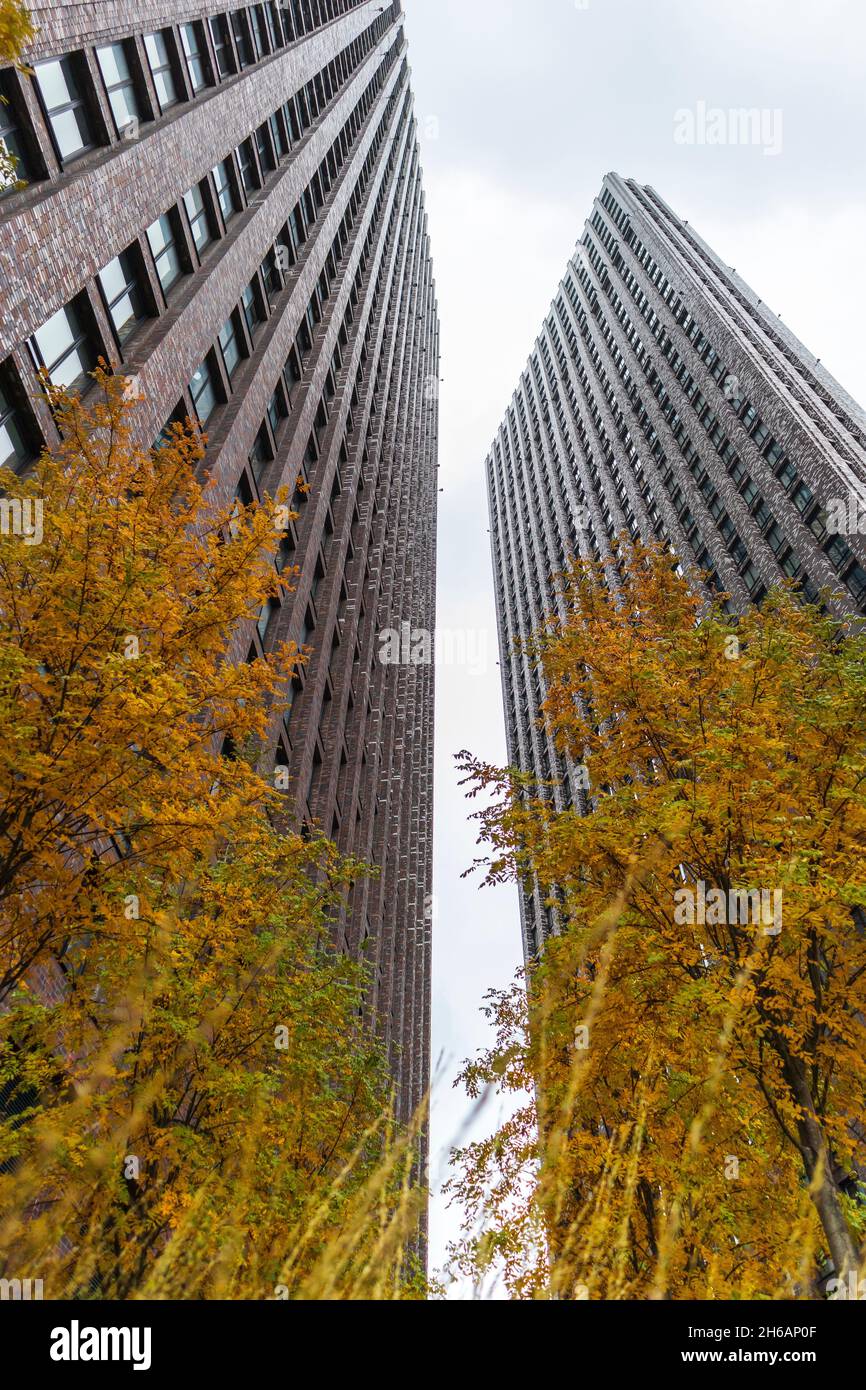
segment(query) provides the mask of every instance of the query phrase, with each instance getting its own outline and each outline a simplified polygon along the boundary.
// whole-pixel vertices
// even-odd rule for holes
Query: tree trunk
[[[861,1255],[855,1243],[842,1210],[840,1190],[835,1180],[833,1159],[828,1149],[822,1125],[816,1112],[804,1064],[800,1059],[792,1058],[785,1048],[784,1067],[786,1077],[801,1110],[801,1116],[798,1122],[799,1147],[810,1186],[810,1194],[817,1210],[835,1268],[836,1277],[845,1280],[852,1271],[860,1275]]]

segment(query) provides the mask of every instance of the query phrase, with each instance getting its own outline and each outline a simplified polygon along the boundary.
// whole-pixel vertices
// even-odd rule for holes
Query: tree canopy
[[[616,583],[601,567],[578,563],[566,582],[567,617],[538,634],[531,651],[547,678],[544,717],[562,753],[588,772],[588,804],[558,811],[547,787],[462,755],[470,792],[494,794],[478,818],[489,849],[488,878],[539,881],[559,924],[524,985],[489,999],[497,1045],[467,1065],[464,1078],[474,1094],[491,1084],[534,1095],[491,1140],[461,1151],[452,1185],[485,1233],[468,1230],[456,1259],[475,1272],[499,1258],[516,1295],[574,1297],[807,1297],[817,1290],[822,1273],[859,1268],[866,1229],[866,1136],[862,1119],[866,1063],[866,888],[863,872],[866,814],[866,646],[862,632],[847,630],[783,590],[738,619],[704,602],[664,550],[638,548],[620,553]]]
[[[204,446],[194,426],[175,425],[153,449],[136,443],[136,409],[123,380],[101,372],[85,400],[50,393],[61,439],[24,477],[0,477],[33,524],[0,534],[0,967],[0,1261],[5,1271],[38,1268],[50,1297],[198,1297],[403,1296],[416,1287],[405,1253],[422,1201],[412,1176],[418,1145],[391,1122],[386,1060],[364,1021],[367,967],[336,952],[333,924],[362,865],[342,859],[325,839],[292,833],[262,750],[300,654],[285,644],[261,659],[231,660],[237,628],[291,580],[273,565],[285,503],[218,507],[213,489],[195,478]]]

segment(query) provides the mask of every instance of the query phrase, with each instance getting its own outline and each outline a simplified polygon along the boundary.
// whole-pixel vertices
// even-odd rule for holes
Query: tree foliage
[[[0,0],[0,64],[5,65],[17,63],[21,60],[24,48],[35,36],[35,29],[27,7],[19,0]]]
[[[704,605],[662,550],[623,551],[614,589],[600,567],[578,564],[566,584],[568,617],[539,635],[532,652],[547,676],[544,716],[563,754],[589,774],[588,805],[558,811],[548,788],[463,756],[472,793],[494,794],[478,818],[490,847],[489,878],[538,879],[560,925],[522,987],[489,1000],[498,1042],[463,1075],[474,1094],[489,1084],[537,1093],[493,1139],[460,1152],[452,1187],[485,1231],[479,1240],[470,1231],[456,1257],[476,1272],[497,1256],[516,1295],[575,1297],[809,1297],[821,1272],[858,1269],[865,1237],[866,944],[863,851],[866,834],[866,642],[783,590],[738,620]],[[738,891],[767,890],[776,912],[764,915]]]
[[[11,531],[0,536],[0,709],[6,734],[0,755],[0,1267],[7,1278],[38,1271],[49,1297],[184,1297],[407,1296],[421,1287],[404,1257],[422,1200],[411,1178],[418,1145],[390,1120],[386,1066],[379,1046],[362,1023],[367,970],[335,952],[332,922],[361,866],[341,859],[329,842],[288,832],[277,791],[256,771],[263,739],[299,655],[286,645],[263,660],[229,661],[236,628],[289,581],[275,570],[277,503],[221,509],[194,475],[203,447],[194,429],[179,425],[153,450],[136,444],[136,413],[120,380],[98,372],[96,390],[84,400],[51,396],[63,443],[41,457],[27,478],[0,478],[8,494],[42,507],[41,544]]]

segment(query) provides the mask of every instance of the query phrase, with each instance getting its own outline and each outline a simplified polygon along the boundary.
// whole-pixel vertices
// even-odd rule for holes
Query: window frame
[[[193,19],[179,25],[180,49],[189,79],[194,98],[212,84],[207,44],[200,20]],[[191,30],[196,42],[196,48],[192,54],[188,47],[188,34]],[[194,64],[197,64],[202,79],[197,83]]]
[[[145,119],[143,108],[127,41],[122,39],[111,43],[101,45],[95,49],[96,61],[107,97],[117,135],[121,138]],[[110,53],[114,55],[117,50],[121,53],[126,69],[126,80],[110,83],[104,68],[101,54]],[[121,125],[114,103],[114,93],[128,91],[132,93],[134,109],[125,123]],[[127,108],[131,104],[125,97]]]
[[[145,288],[146,281],[140,261],[139,247],[134,243],[108,262],[97,275],[97,280],[105,308],[121,349],[148,318],[152,317]],[[124,274],[124,284],[122,290],[111,299],[102,277],[116,263]],[[115,307],[124,299],[128,299],[134,310],[133,316],[118,324],[115,314]]]
[[[200,261],[207,248],[216,240],[211,209],[209,205],[207,187],[207,177],[196,183],[182,195],[181,202],[195,249]],[[195,216],[190,212],[188,200],[196,197],[200,198],[201,206],[196,209]],[[207,230],[207,238],[200,243],[195,228],[202,223]]]
[[[219,387],[219,374],[214,364],[212,351],[209,351],[191,378],[189,384],[189,389],[193,410],[193,419],[197,421],[200,426],[205,426],[216,410],[223,403]],[[199,402],[205,393],[205,389],[209,390],[213,399],[206,415],[202,416],[198,408]],[[206,388],[199,391],[197,396],[194,383],[200,373],[204,373],[206,378]]]
[[[81,77],[83,61],[81,54],[73,52],[45,60],[33,66],[33,78],[39,103],[44,116],[54,150],[61,167],[65,169],[98,146],[97,133]],[[80,110],[87,135],[87,141],[69,154],[63,154],[55,119]],[[40,78],[40,71],[55,66],[60,69],[68,92],[73,91],[69,102],[50,108]],[[81,128],[76,114],[76,124],[80,134]]]
[[[7,363],[0,364],[0,439],[5,437],[10,441],[11,449],[4,460],[0,461],[0,466],[20,475],[24,472],[37,456],[36,431],[32,417],[22,403],[24,395],[10,359]]]
[[[209,25],[216,61],[216,70],[217,80],[222,82],[236,75],[238,71],[237,60],[233,45],[231,28],[228,21],[228,16],[224,13],[209,16]],[[224,54],[227,60],[227,70],[224,71],[221,59]]]
[[[230,25],[233,38],[239,71],[243,72],[256,64],[257,60],[254,55],[255,45],[251,27],[245,8],[240,8],[230,12]]]
[[[175,55],[173,51],[173,35],[170,29],[162,28],[143,34],[143,41],[147,60],[156,93],[160,114],[163,115],[181,102],[184,97],[177,77]],[[148,45],[149,40],[153,41],[155,47],[160,42],[165,50],[165,61],[155,66]],[[167,73],[169,77],[173,94],[172,99],[164,102],[160,87],[160,80]]]
[[[183,245],[183,235],[177,223],[179,213],[174,205],[147,227],[145,233],[156,273],[163,295],[167,302],[171,291],[177,283],[188,271],[181,252]],[[166,254],[174,250],[177,270],[167,285],[160,272],[160,262]],[[154,249],[151,233],[156,226],[162,230],[162,223],[167,221],[171,234],[170,240],[166,241],[158,253]]]
[[[0,186],[0,199],[19,190],[17,184],[29,184],[42,176],[36,166],[33,156],[33,136],[26,119],[22,119],[21,102],[18,92],[8,80],[9,70],[0,73],[0,142],[8,158],[15,161],[15,180]]]
[[[237,213],[241,211],[241,203],[238,198],[237,177],[232,154],[231,153],[215,165],[211,172],[216,199],[223,221],[226,226]],[[227,213],[223,201],[223,195],[226,191],[230,202],[231,210]],[[219,172],[225,170],[225,184],[220,184],[218,177]]]
[[[244,359],[244,341],[242,328],[238,320],[238,311],[233,309],[220,330],[217,340],[217,344],[229,384],[233,387],[234,379]],[[232,346],[232,361],[229,360],[227,341]],[[223,342],[226,336],[227,342]]]
[[[48,318],[28,339],[29,349],[38,371],[44,371],[52,383],[68,392],[77,392],[82,395],[93,385],[90,374],[97,363],[103,348],[96,331],[86,291],[82,291]],[[52,323],[59,319],[63,314],[71,331],[70,342],[65,351],[50,362],[46,361],[38,336]],[[56,381],[52,373],[76,353],[86,363],[76,377],[67,382]],[[82,347],[87,347],[87,352],[81,353]],[[71,320],[77,320],[73,327]]]

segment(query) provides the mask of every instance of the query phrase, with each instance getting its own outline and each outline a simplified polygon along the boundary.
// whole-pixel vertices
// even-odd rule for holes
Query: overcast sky
[[[859,402],[866,404],[866,291],[861,259],[866,245],[864,53],[866,49],[866,6],[862,0],[574,0],[404,0],[442,321],[441,472],[438,624],[451,650],[443,649],[438,672],[436,914],[434,934],[434,1058],[442,1054],[442,1072],[434,1094],[431,1168],[436,1183],[468,1115],[467,1101],[451,1085],[461,1059],[483,1046],[488,1034],[479,1010],[486,989],[506,984],[522,960],[515,890],[483,890],[459,877],[478,853],[452,756],[461,749],[504,762],[505,750],[483,464],[494,435],[607,170],[651,184],[770,305]],[[680,112],[698,112],[698,102],[711,108],[761,108],[773,137],[756,145],[681,144],[675,138]],[[459,1217],[434,1196],[431,1225],[431,1266],[440,1266]],[[492,1110],[474,1128],[493,1122]]]

